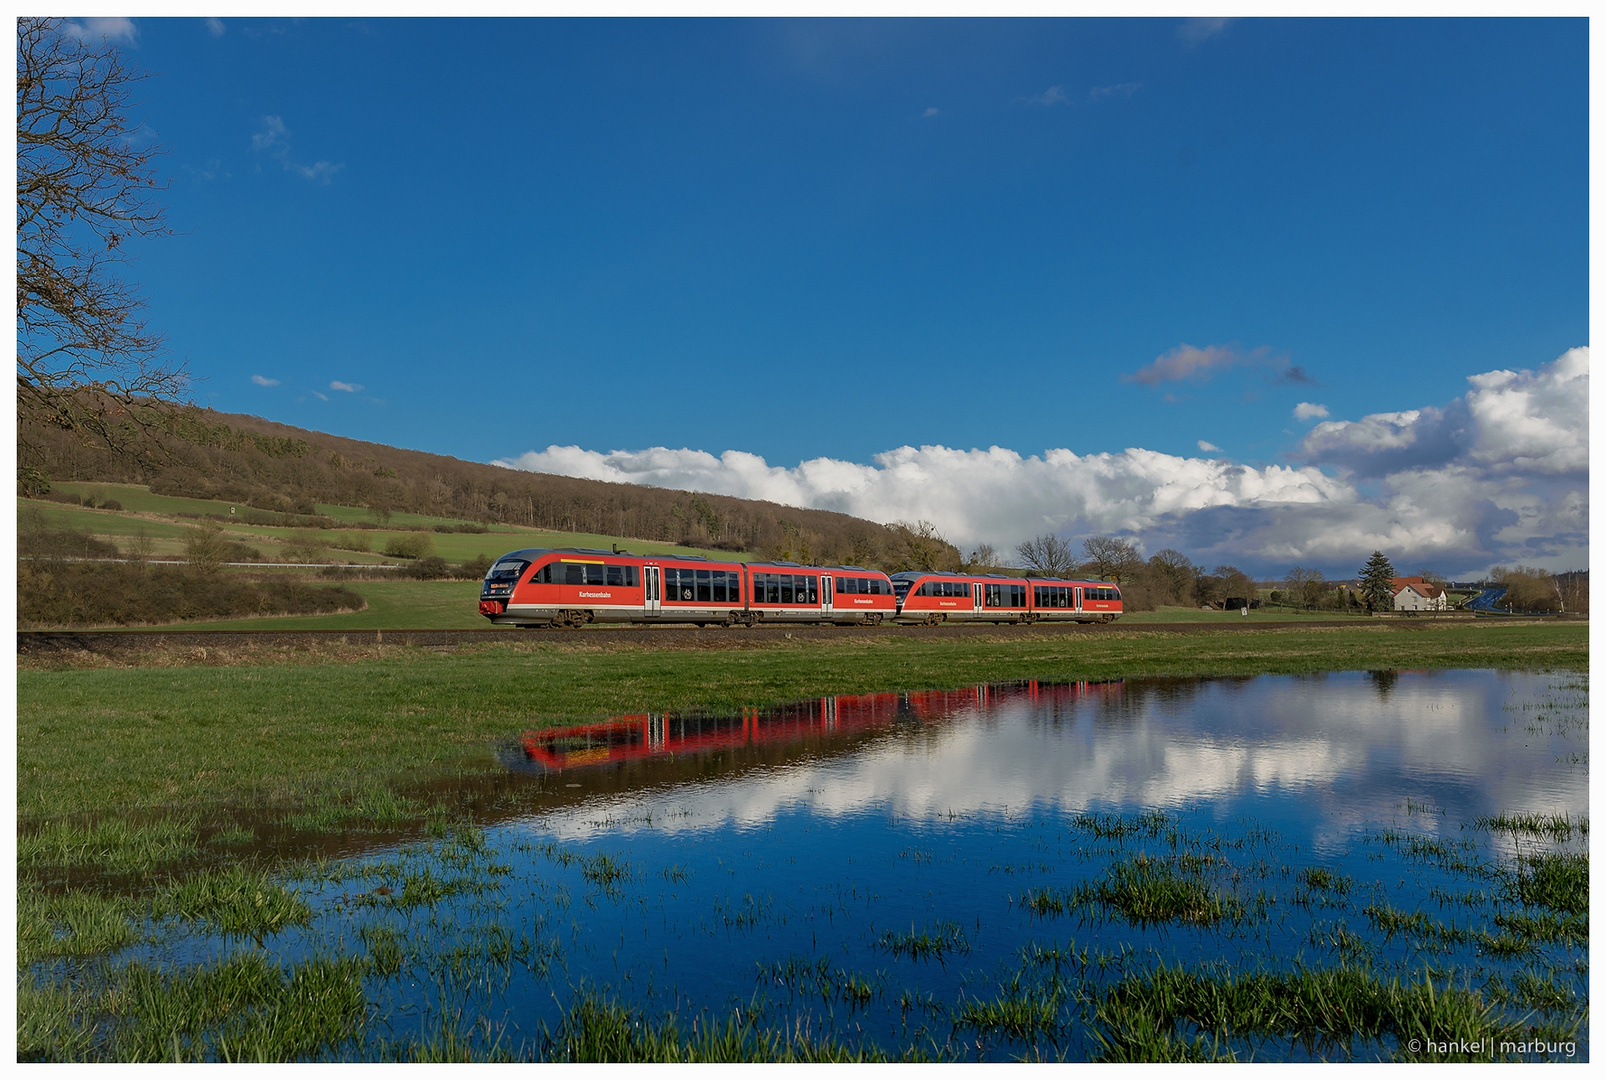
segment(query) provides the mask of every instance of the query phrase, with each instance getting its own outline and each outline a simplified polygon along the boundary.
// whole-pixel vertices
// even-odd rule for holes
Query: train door
[[[1075,587],[1074,592],[1074,609],[1079,612],[1083,609],[1083,587]]]
[[[973,599],[973,611],[978,614],[982,612],[984,605],[984,585],[980,583],[972,583]]]
[[[655,565],[645,565],[644,569],[645,601],[645,616],[657,616],[661,614],[661,597],[662,593],[661,578],[661,568]]]
[[[834,577],[829,574],[822,574],[820,578],[820,589],[819,594],[822,614],[832,614],[834,601]]]

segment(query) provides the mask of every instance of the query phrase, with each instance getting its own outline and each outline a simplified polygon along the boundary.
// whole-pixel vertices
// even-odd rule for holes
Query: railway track
[[[1034,639],[1128,633],[1183,635],[1210,632],[1251,632],[1282,628],[1313,628],[1357,625],[1352,619],[1295,623],[1163,623],[1098,625],[1057,623],[980,625],[847,627],[796,625],[761,625],[750,628],[663,626],[588,627],[582,630],[517,630],[502,628],[445,630],[393,629],[351,630],[214,630],[151,628],[119,630],[20,631],[17,635],[17,655],[38,658],[86,653],[109,654],[155,650],[217,647],[376,646],[453,647],[511,641],[603,641],[651,648],[730,647],[781,641],[831,641],[854,637],[938,639]]]

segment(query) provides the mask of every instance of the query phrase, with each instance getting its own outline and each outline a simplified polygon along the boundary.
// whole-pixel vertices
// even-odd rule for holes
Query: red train
[[[1112,583],[924,572],[884,573],[853,566],[819,567],[786,562],[748,563],[714,561],[696,556],[639,556],[624,552],[583,549],[525,549],[504,554],[488,571],[483,581],[479,612],[495,624],[524,627],[581,626],[591,622],[670,622],[751,626],[761,621],[872,625],[887,621],[931,625],[951,620],[983,622],[1111,621],[1123,612],[1119,591]]]

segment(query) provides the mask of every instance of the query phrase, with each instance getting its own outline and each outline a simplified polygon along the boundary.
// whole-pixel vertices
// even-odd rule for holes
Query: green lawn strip
[[[246,510],[244,504],[226,501],[154,494],[145,485],[91,482],[53,482],[51,486],[52,493],[75,494],[81,497],[93,497],[96,501],[117,500],[127,512],[169,515],[185,515],[228,514],[231,508]]]
[[[1257,609],[1244,616],[1237,610],[1225,611],[1173,606],[1151,611],[1135,611],[1122,614],[1120,625],[1193,623],[1253,626],[1305,622],[1368,621],[1366,616],[1350,615],[1344,612],[1309,612],[1290,609]]]
[[[484,533],[435,533],[433,527],[471,524],[461,519],[397,511],[383,523],[386,527],[360,530],[369,538],[371,551],[381,552],[391,537],[418,530],[430,531],[438,555],[456,563],[483,553],[493,558],[508,551],[526,548],[580,547],[607,550],[615,546],[639,554],[701,555],[710,559],[748,561],[757,557],[751,553],[682,546],[669,542],[595,534],[534,529],[516,525],[487,525]],[[252,511],[245,504],[151,494],[144,486],[76,482],[53,485],[54,490],[120,502],[123,512],[98,510],[45,500],[17,498],[19,514],[25,508],[38,509],[54,528],[70,528],[101,537],[136,536],[142,527],[151,537],[182,537],[191,524],[157,519],[182,515],[217,515],[228,518],[231,508],[242,514]],[[379,524],[371,510],[317,503],[315,511],[342,524],[317,532],[326,544],[359,523]],[[305,530],[292,526],[222,523],[227,530],[262,537],[285,537]]]
[[[398,580],[368,581],[347,581],[327,580],[314,576],[310,580],[318,584],[337,584],[362,596],[369,606],[363,611],[329,615],[270,617],[226,620],[186,625],[196,629],[217,630],[261,629],[285,630],[464,629],[482,629],[489,625],[478,612],[479,582],[455,580],[435,581]]]
[[[18,818],[35,823],[78,813],[123,813],[142,807],[200,807],[228,801],[279,804],[323,790],[389,784],[421,770],[490,763],[489,746],[527,729],[564,725],[622,713],[697,709],[722,712],[832,694],[952,687],[1029,678],[1058,681],[1152,675],[1237,675],[1387,668],[1585,668],[1587,627],[1481,625],[1412,633],[1366,627],[1179,636],[1133,633],[1003,642],[875,637],[828,643],[781,642],[737,649],[666,648],[626,636],[523,637],[447,655],[402,645],[378,658],[332,663],[18,671]]]
[[[39,500],[17,499],[19,523],[25,515],[37,512],[49,528],[67,529],[109,539],[126,548],[125,540],[143,533],[154,539],[182,539],[193,526],[128,513],[91,509]]]

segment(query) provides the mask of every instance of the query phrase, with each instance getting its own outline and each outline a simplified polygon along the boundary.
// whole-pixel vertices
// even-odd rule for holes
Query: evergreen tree
[[[1360,573],[1358,586],[1369,613],[1376,611],[1393,610],[1393,595],[1392,582],[1395,572],[1388,558],[1380,551],[1374,551]]]

